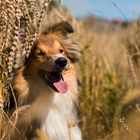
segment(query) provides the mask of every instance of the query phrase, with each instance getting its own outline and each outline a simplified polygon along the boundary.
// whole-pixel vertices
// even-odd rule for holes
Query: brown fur
[[[69,65],[68,69],[62,71],[63,78],[68,82],[71,96],[73,98],[73,102],[77,102],[78,93],[77,90],[77,85],[76,74],[75,69],[73,63],[74,62],[79,58],[80,51],[79,47],[72,39],[66,35],[72,32],[70,31],[72,30],[67,30],[67,29],[69,25],[65,23],[58,25],[62,27],[57,29],[55,25],[54,30],[53,27],[50,28],[45,32],[40,35],[39,36],[36,41],[33,48],[28,60],[26,61],[25,65],[21,67],[18,71],[13,83],[14,88],[17,92],[17,95],[18,107],[21,107],[25,105],[31,105],[31,108],[22,112],[18,112],[18,119],[16,127],[18,128],[21,133],[20,134],[15,130],[13,134],[13,138],[11,139],[21,139],[27,137],[27,139],[31,139],[32,135],[35,135],[33,131],[37,129],[35,128],[40,128],[40,121],[46,117],[46,113],[45,110],[48,110],[50,106],[51,107],[52,107],[52,103],[54,96],[51,89],[50,88],[39,75],[38,71],[40,68],[46,71],[52,71],[55,69],[51,62],[51,61],[55,59],[54,53],[55,54],[59,53],[62,54],[67,60]],[[65,25],[63,29],[64,30],[62,30],[63,24]],[[73,106],[73,110],[75,110],[74,105]],[[46,56],[48,60],[46,62]],[[72,113],[75,114],[75,111]]]
[[[64,56],[66,56],[68,60],[69,64],[69,68],[67,71],[63,71],[63,77],[73,75],[72,77],[76,77],[75,69],[73,64],[72,64],[70,60],[67,56],[66,48],[61,45],[61,40],[63,40],[63,35],[62,37],[60,33],[51,33],[47,35],[40,35],[37,40],[33,49],[33,51],[30,57],[28,61],[27,59],[26,66],[24,66],[19,70],[17,75],[14,81],[14,88],[20,93],[19,95],[19,99],[21,100],[17,101],[21,104],[26,101],[26,105],[27,103],[27,96],[31,96],[27,94],[29,94],[29,86],[30,86],[27,81],[31,79],[35,80],[40,82],[41,83],[37,86],[45,86],[44,83],[43,84],[41,80],[37,75],[37,68],[40,63],[43,63],[43,67],[45,70],[47,66],[48,65],[43,62],[45,62],[45,58],[43,57],[37,56],[37,54],[40,50],[45,52],[45,55],[51,58],[52,59],[54,59],[52,54],[59,53],[60,50],[64,50]],[[31,101],[34,96],[32,94],[31,97],[28,97],[29,102]],[[53,45],[56,43],[59,43],[57,44],[56,45],[54,49]],[[37,87],[40,88],[42,87]],[[75,80],[74,78],[73,80]],[[31,83],[32,85],[32,82]]]

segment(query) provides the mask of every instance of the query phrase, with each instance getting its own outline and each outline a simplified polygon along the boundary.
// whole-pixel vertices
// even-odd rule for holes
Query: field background
[[[77,68],[79,88],[79,105],[78,110],[80,127],[82,131],[83,140],[139,140],[140,138],[140,79],[140,19],[128,22],[123,20],[114,19],[116,20],[107,20],[93,16],[88,16],[78,19],[71,15],[71,18],[73,22],[77,32],[77,39],[82,48],[82,52],[80,60],[78,64],[76,64]],[[6,92],[3,89],[3,82],[5,85],[5,77],[2,66],[0,68],[0,92],[3,100],[8,100],[4,96]],[[70,11],[65,7],[63,10],[64,17],[68,17],[69,20]],[[0,43],[2,44],[3,40],[2,40],[5,35],[2,31],[1,33]],[[52,3],[55,7],[59,7],[57,2]],[[25,2],[25,9],[30,9]],[[1,64],[5,64],[5,56]],[[0,113],[0,124],[2,119]],[[3,8],[0,11],[2,13]],[[0,27],[0,32],[2,30]],[[2,129],[0,125],[0,130]],[[1,0],[0,4],[2,4]],[[1,18],[0,21],[2,23]],[[5,37],[9,37],[8,35]],[[13,39],[10,40],[8,43]]]
[[[110,20],[110,21],[91,16],[88,16],[79,20],[80,26],[80,42],[83,49],[82,57],[81,57],[79,65],[80,70],[79,74],[81,85],[80,89],[81,89],[80,95],[81,127],[83,134],[84,140],[138,140],[140,137],[140,104],[139,75],[139,64],[140,66],[139,55],[140,43],[139,20],[133,21],[128,23],[122,20]]]

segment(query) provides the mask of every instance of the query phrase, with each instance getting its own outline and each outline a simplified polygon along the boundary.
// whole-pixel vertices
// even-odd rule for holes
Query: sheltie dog
[[[80,130],[77,124],[77,116],[75,104],[76,106],[78,99],[77,80],[75,68],[73,63],[78,59],[80,52],[80,47],[71,39],[70,34],[74,32],[72,26],[67,22],[61,22],[47,29],[39,35],[35,42],[30,55],[24,66],[19,69],[13,81],[14,90],[16,90],[18,98],[18,106],[31,105],[30,109],[27,111],[26,115],[21,113],[17,114],[20,121],[19,120],[16,126],[19,131],[19,133],[15,131],[12,137],[12,140],[25,139],[31,140],[34,139],[38,139],[36,135],[36,130],[38,129],[49,137],[49,140],[80,140],[82,139]]]

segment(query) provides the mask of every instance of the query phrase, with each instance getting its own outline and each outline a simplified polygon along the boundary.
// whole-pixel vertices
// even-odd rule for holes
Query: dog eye
[[[59,52],[62,53],[65,51],[62,49],[60,49]]]
[[[40,56],[46,55],[45,54],[45,52],[41,51],[40,50],[37,54]]]

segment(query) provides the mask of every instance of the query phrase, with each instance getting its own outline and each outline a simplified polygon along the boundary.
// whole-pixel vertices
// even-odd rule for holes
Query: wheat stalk
[[[128,63],[131,71],[134,79],[134,82],[136,85],[137,81],[137,76],[135,70],[134,65],[132,61],[132,59],[129,55],[128,59]]]
[[[4,103],[8,102],[9,94],[10,94],[9,90],[12,90],[11,86],[11,82],[17,69],[22,65],[23,65],[25,61],[25,56],[27,60],[33,45],[36,38],[39,33],[40,27],[45,16],[48,7],[50,2],[50,0],[44,0],[41,7],[38,5],[39,1],[37,0],[30,1],[26,0],[20,0],[22,1],[16,0],[0,0],[0,7],[1,5],[0,13],[0,131],[2,128],[2,119],[6,114],[2,111],[1,110],[3,110]],[[13,127],[14,127],[17,120],[16,116],[14,121],[11,117],[8,122],[14,123]],[[0,133],[0,139],[3,138],[7,137],[6,133],[2,136]],[[36,25],[34,33],[33,31],[33,27]],[[15,96],[13,92],[13,90],[12,92],[12,96]],[[7,130],[9,129],[4,127],[6,131]],[[36,16],[36,13],[38,13],[38,16]],[[16,99],[14,98],[15,99],[15,103],[16,103]],[[17,109],[17,104],[16,107]]]
[[[28,48],[26,48],[26,57],[28,58],[32,48],[34,42],[39,32],[40,26],[41,26],[41,22],[42,22],[45,15],[46,10],[48,7],[48,2],[49,4],[50,0],[44,0],[44,2],[43,2],[40,14],[39,19],[37,25],[38,28],[37,28],[35,32],[32,36],[29,43]]]
[[[18,45],[19,34],[20,24],[20,20],[21,14],[20,14],[21,12],[18,5],[16,5],[15,14],[15,18],[16,22],[15,20],[14,33],[13,42],[11,48],[11,50],[8,57],[8,64],[7,62],[8,68],[8,76],[9,80],[12,80],[14,75],[14,69],[16,69],[18,67],[16,63],[16,54],[18,49],[17,45]]]

